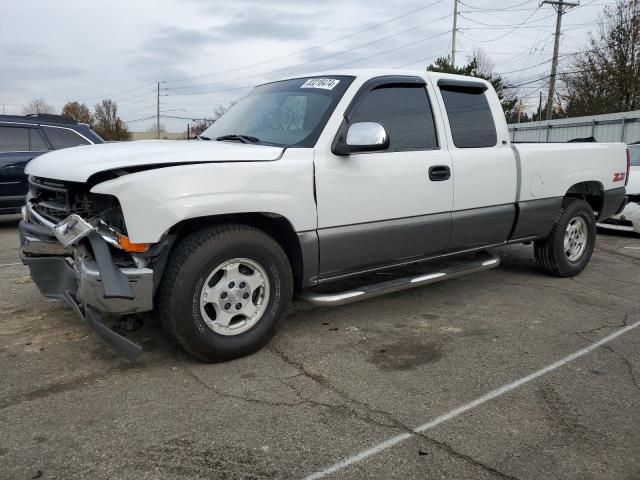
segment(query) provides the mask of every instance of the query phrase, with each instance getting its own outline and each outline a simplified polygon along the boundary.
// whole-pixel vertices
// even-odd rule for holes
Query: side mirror
[[[337,155],[348,155],[352,153],[375,151],[381,151],[389,148],[389,136],[386,130],[381,124],[373,122],[360,122],[351,124],[348,128],[345,139],[343,134],[339,135],[334,144],[333,153]]]

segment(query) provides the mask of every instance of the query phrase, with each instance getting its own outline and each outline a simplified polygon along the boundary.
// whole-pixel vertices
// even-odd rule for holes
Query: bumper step
[[[435,283],[454,278],[498,267],[500,263],[500,258],[488,252],[481,252],[475,259],[443,268],[383,282],[374,283],[353,289],[334,293],[321,293],[311,290],[300,293],[300,298],[309,303],[321,306],[339,306],[387,294]]]

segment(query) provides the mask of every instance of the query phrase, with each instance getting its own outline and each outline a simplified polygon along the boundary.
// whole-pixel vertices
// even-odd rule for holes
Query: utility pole
[[[518,112],[517,123],[519,124],[521,121],[521,117],[524,110],[524,103],[522,97],[519,102],[518,108]]]
[[[540,5],[549,4],[555,8],[557,13],[555,37],[551,72],[549,84],[549,92],[547,100],[547,108],[546,119],[551,121],[553,106],[553,99],[555,95],[555,85],[559,50],[562,21],[563,14],[569,9],[579,5],[579,1],[572,2],[561,0],[543,0]]]
[[[540,91],[539,94],[539,102],[538,117],[538,121],[541,121],[542,119],[542,91]]]
[[[456,38],[457,28],[458,6],[458,0],[454,0],[454,4],[453,25],[452,29],[451,50],[451,65],[455,68],[456,60]]]
[[[157,105],[156,126],[156,133],[157,139],[160,139],[160,82],[157,82]]]

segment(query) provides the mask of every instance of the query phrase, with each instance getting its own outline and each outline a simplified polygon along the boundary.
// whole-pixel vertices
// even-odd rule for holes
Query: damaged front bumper
[[[86,231],[76,239],[67,236],[66,246],[54,235],[54,229],[58,227],[40,216],[28,206],[23,209],[23,218],[19,226],[21,246],[20,255],[22,262],[29,267],[31,276],[43,295],[65,301],[112,350],[132,361],[136,361],[142,350],[140,346],[112,330],[104,323],[107,317],[145,312],[153,309],[154,270],[146,267],[117,267],[106,240],[94,230]]]

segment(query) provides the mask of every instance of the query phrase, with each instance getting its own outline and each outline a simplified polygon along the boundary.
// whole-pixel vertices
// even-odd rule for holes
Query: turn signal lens
[[[139,253],[147,251],[150,247],[150,243],[136,243],[130,242],[129,238],[124,235],[118,234],[118,243],[123,250],[132,253]]]

